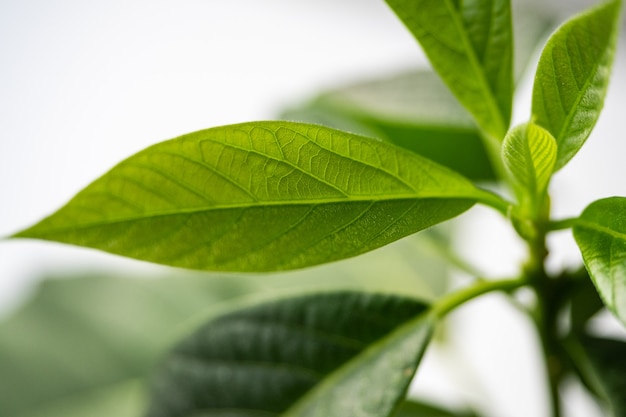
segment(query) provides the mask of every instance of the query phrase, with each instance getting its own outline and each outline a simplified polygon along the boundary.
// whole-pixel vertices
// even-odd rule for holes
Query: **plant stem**
[[[562,306],[560,301],[561,297],[561,280],[553,278],[548,275],[544,265],[548,252],[546,245],[546,236],[549,230],[557,230],[552,228],[556,224],[541,218],[539,221],[535,221],[536,237],[527,241],[529,249],[529,260],[524,269],[525,274],[537,297],[537,305],[534,314],[535,325],[541,341],[549,389],[550,405],[552,412],[552,417],[561,417],[562,412],[559,388],[563,375],[563,370],[560,355],[560,343],[558,339],[558,314]],[[564,228],[565,221],[558,226]]]
[[[493,280],[481,280],[470,286],[451,293],[439,300],[432,308],[432,313],[438,318],[442,318],[450,312],[468,301],[484,294],[494,291],[511,291],[527,284],[527,279],[518,278],[513,279]]]
[[[562,414],[559,388],[563,375],[562,365],[559,353],[559,342],[557,339],[556,318],[559,308],[550,295],[552,291],[535,287],[535,291],[537,295],[538,301],[535,323],[540,337],[543,353],[550,394],[550,402],[553,417],[561,417]]]

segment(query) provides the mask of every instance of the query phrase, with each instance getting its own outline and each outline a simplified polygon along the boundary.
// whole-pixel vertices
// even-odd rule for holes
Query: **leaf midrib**
[[[570,126],[575,115],[580,106],[579,106],[587,92],[593,80],[595,80],[598,70],[603,64],[607,57],[607,53],[610,53],[613,36],[610,36],[607,46],[604,50],[599,60],[595,60],[589,77],[585,81],[582,88],[578,89],[578,93],[571,109],[567,114],[562,126],[557,137],[557,143],[561,144],[565,139]],[[555,67],[553,59],[552,61],[552,67]],[[568,60],[570,60],[570,55],[568,51]],[[571,33],[571,28],[568,34]],[[557,79],[556,74],[555,75],[555,79]]]
[[[464,48],[468,51],[467,55],[473,71],[479,81],[479,85],[488,98],[487,102],[492,114],[496,116],[495,120],[497,125],[495,134],[499,138],[503,138],[506,132],[506,124],[503,116],[497,103],[493,92],[489,86],[483,68],[479,62],[474,49],[468,37],[464,26],[460,20],[459,16],[454,7],[450,4],[450,0],[445,0],[446,7],[451,16],[457,31],[460,35],[463,43]],[[485,128],[480,124],[481,130]]]
[[[390,343],[395,339],[400,339],[413,331],[417,331],[417,328],[423,326],[429,326],[431,329],[419,329],[423,331],[432,331],[432,323],[428,323],[430,309],[426,308],[412,318],[406,321],[383,337],[373,343],[349,360],[338,367],[319,383],[308,391],[299,399],[285,411],[281,413],[281,417],[297,417],[298,410],[306,407],[306,403],[310,401],[315,401],[317,392],[327,390],[327,387],[332,387],[336,385],[335,381],[341,379],[345,373],[358,366],[359,363],[366,361],[373,355],[386,345]]]
[[[614,238],[619,239],[626,241],[626,233],[622,233],[614,230],[607,226],[605,226],[579,218],[576,220],[575,227],[578,227],[609,235]]]
[[[315,206],[339,204],[390,202],[395,201],[434,200],[469,200],[478,201],[480,197],[480,190],[476,189],[474,193],[460,194],[449,196],[439,194],[433,195],[417,196],[413,194],[403,194],[372,196],[355,196],[347,198],[314,199],[302,200],[266,201],[258,201],[226,204],[192,208],[184,208],[136,215],[83,223],[79,225],[72,226],[48,227],[45,234],[49,235],[68,230],[76,230],[158,218],[171,216],[199,214],[223,210],[232,210],[271,207],[282,207],[310,205]],[[38,224],[10,237],[30,237],[29,231],[38,228]],[[40,235],[38,232],[33,235]]]

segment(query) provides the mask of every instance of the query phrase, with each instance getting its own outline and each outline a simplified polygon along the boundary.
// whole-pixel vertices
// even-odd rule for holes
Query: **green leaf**
[[[14,417],[109,417],[139,417],[145,408],[146,399],[145,388],[141,382],[130,381],[94,389],[88,389],[74,393],[44,406],[34,406],[32,411],[17,415],[9,414]]]
[[[264,271],[299,268],[354,256],[379,247],[460,214],[478,200],[492,195],[475,187],[465,178],[424,158],[379,141],[315,125],[283,122],[256,122],[215,128],[190,134],[152,146],[122,162],[82,191],[59,211],[16,236],[38,238],[91,247],[122,255],[163,264],[201,270]]]
[[[558,147],[558,152],[555,170],[562,168],[580,149],[590,134],[600,114],[608,84],[618,30],[620,2],[611,1],[579,15],[562,25],[551,37],[543,50],[538,66],[533,89],[532,108],[533,121],[545,128],[555,137]]]
[[[556,159],[557,151],[557,146],[555,141],[548,131],[532,123],[528,123],[513,128],[505,138],[502,149],[502,159],[522,204],[529,206],[533,210],[538,210],[544,199]]]
[[[613,417],[626,417],[626,343],[621,341],[588,337],[582,340],[582,345],[589,359],[594,377],[602,389],[604,395],[612,411]]]
[[[419,42],[432,65],[457,98],[474,117],[479,126],[492,139],[488,146],[497,149],[509,126],[511,114],[513,90],[513,63],[512,30],[510,4],[509,0],[480,0],[459,2],[454,0],[387,0],[387,2]]]
[[[345,292],[313,295],[282,300],[238,311],[211,321],[178,345],[166,359],[154,383],[149,417],[164,417],[185,415],[212,416],[345,416],[382,417],[390,415],[403,397],[431,335],[432,325],[426,304],[411,299],[362,293]]]
[[[612,197],[593,202],[584,211],[573,227],[574,236],[583,256],[586,267],[604,303],[622,322],[626,324],[626,197]]]
[[[390,77],[357,83],[323,93],[306,105],[288,110],[281,116],[286,119],[318,123],[384,139],[450,168],[473,180],[494,180],[495,176],[480,135],[471,117],[453,96],[435,73],[427,70],[407,72]]]
[[[24,417],[95,416],[103,415],[136,417],[145,406],[145,394],[140,381],[151,369],[156,361],[166,350],[181,323],[218,301],[248,292],[251,288],[229,277],[214,277],[210,281],[204,276],[179,274],[171,279],[127,279],[111,276],[90,276],[86,274],[74,279],[50,279],[41,285],[30,302],[0,323],[0,416]]]
[[[460,412],[448,410],[435,405],[413,400],[406,400],[400,407],[398,411],[393,417],[476,417],[476,415],[472,413]]]

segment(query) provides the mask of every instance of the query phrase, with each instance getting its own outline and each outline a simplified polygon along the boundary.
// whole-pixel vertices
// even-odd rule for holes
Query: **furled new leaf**
[[[512,30],[510,4],[510,0],[479,0],[462,2],[451,0],[387,0],[387,2],[421,44],[432,65],[457,98],[474,117],[480,127],[492,140],[489,145],[495,149],[506,133],[510,122],[513,91],[513,63]]]
[[[246,417],[279,415],[284,416],[342,416],[385,417],[390,415],[402,400],[430,337],[432,325],[427,306],[416,300],[391,296],[349,292],[312,295],[282,300],[234,312],[211,321],[179,344],[165,360],[155,380],[148,417],[171,417],[183,415],[205,415]]]
[[[608,84],[618,30],[620,1],[610,1],[572,19],[559,28],[551,37],[543,50],[538,66],[533,89],[532,112],[534,122],[547,129],[556,138],[558,149],[555,171],[562,168],[580,149],[588,137],[598,118],[603,105]]]
[[[597,381],[610,407],[614,417],[626,417],[626,343],[622,341],[587,337],[581,341],[583,347],[588,357],[592,369],[590,370],[593,374],[593,379]]]
[[[460,214],[486,195],[463,177],[424,158],[382,142],[320,126],[286,122],[256,122],[208,129],[154,145],[122,162],[82,191],[59,211],[16,236],[40,238],[91,247],[122,255],[163,264],[203,270],[262,271],[299,268],[349,257],[371,250]]]
[[[626,324],[626,197],[611,197],[594,202],[586,208],[573,228],[574,236],[583,256],[584,261],[590,275],[604,303],[622,322]]]
[[[471,116],[458,102],[434,72],[425,70],[407,72],[390,77],[357,83],[323,93],[306,105],[284,112],[283,118],[318,123],[384,139],[428,158],[474,180],[493,180],[495,176],[479,132]]]
[[[538,205],[543,201],[552,174],[557,152],[556,142],[548,131],[532,123],[528,123],[513,128],[507,135],[502,146],[502,156],[504,165],[508,172],[522,204],[529,205],[534,209],[538,209]]]

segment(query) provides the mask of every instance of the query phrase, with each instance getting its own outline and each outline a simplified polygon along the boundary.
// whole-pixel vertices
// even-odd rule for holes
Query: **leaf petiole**
[[[493,208],[498,211],[505,216],[508,216],[510,209],[513,205],[513,204],[494,192],[490,191],[480,188],[478,188],[477,202]]]
[[[547,228],[548,231],[557,231],[571,228],[575,226],[579,221],[579,217],[575,217],[571,218],[567,218],[559,220],[551,221],[548,223]]]
[[[431,312],[436,318],[441,319],[456,308],[477,297],[493,291],[502,291],[507,292],[518,288],[528,284],[526,277],[520,277],[512,279],[490,280],[479,280],[473,285],[451,293],[441,299],[433,305]]]

